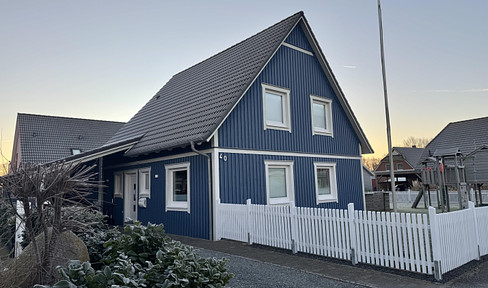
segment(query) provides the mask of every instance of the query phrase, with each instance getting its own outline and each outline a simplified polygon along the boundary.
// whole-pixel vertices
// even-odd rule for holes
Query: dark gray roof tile
[[[107,144],[127,139],[141,132],[145,134],[141,140],[126,154],[129,156],[152,152],[183,145],[188,145],[190,141],[200,142],[208,139],[242,95],[279,46],[303,15],[303,12],[299,12],[247,39],[173,76],[165,86],[125,125],[115,135]]]
[[[19,129],[19,138],[21,145],[21,152],[22,162],[27,163],[46,163],[67,157],[71,155],[71,149],[79,149],[83,152],[91,150],[101,146],[109,140],[125,123],[121,122],[94,120],[62,117],[30,114],[19,113],[17,117],[17,129]]]
[[[426,147],[422,155],[420,161],[435,153],[436,150],[441,149],[457,148],[465,155],[484,145],[488,145],[488,117],[479,118],[449,123]]]

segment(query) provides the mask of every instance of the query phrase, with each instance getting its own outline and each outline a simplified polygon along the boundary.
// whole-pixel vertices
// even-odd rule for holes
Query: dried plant
[[[60,234],[75,227],[79,229],[90,229],[90,223],[84,223],[78,220],[77,214],[82,213],[81,209],[88,209],[92,208],[87,196],[100,186],[93,179],[96,174],[92,172],[94,166],[88,166],[77,163],[56,162],[48,165],[40,165],[24,164],[17,167],[12,167],[8,175],[0,177],[0,185],[10,200],[11,206],[19,200],[24,210],[22,214],[13,207],[17,217],[23,222],[26,234],[34,250],[37,269],[33,278],[34,283],[50,284],[56,272],[52,264],[52,260],[55,254],[56,242]],[[42,237],[43,241],[37,241],[36,235],[42,233],[51,237]],[[62,209],[71,206],[84,207],[79,209]],[[73,211],[72,216],[68,211]]]

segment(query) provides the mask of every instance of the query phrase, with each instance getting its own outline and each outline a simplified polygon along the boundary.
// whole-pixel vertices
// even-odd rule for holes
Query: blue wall
[[[110,183],[107,188],[108,193],[106,200],[112,199],[113,191],[113,173],[119,171],[123,171],[140,168],[151,167],[151,198],[147,200],[147,208],[138,207],[138,220],[145,224],[149,222],[158,224],[163,223],[167,233],[182,235],[193,237],[209,239],[209,200],[208,183],[207,158],[200,156],[190,156],[147,164],[137,165],[114,169],[104,171],[104,172]],[[183,211],[171,211],[165,212],[166,203],[165,184],[165,165],[183,162],[190,162],[190,213]],[[113,217],[115,224],[123,225],[123,212],[124,200],[120,198],[114,198]],[[159,174],[157,180],[154,174]],[[126,159],[132,161],[137,159]]]
[[[219,133],[219,147],[259,150],[288,151],[324,154],[359,156],[359,140],[339,102],[316,57],[282,46],[277,52],[220,128]],[[271,129],[263,130],[263,107],[261,82],[285,88],[290,90],[290,104],[291,132]],[[332,100],[333,128],[334,137],[319,135],[312,135],[310,99],[311,94]],[[304,44],[306,40],[301,29],[298,25],[286,41],[310,50],[312,49]]]
[[[361,167],[359,159],[339,159],[283,156],[255,155],[228,153],[221,153],[227,156],[227,161],[220,161],[220,197],[222,203],[234,203],[245,204],[247,199],[251,199],[253,203],[260,204],[267,204],[266,193],[265,160],[281,160],[294,161],[294,180],[295,202],[296,206],[309,207],[335,208],[346,209],[348,203],[354,203],[356,209],[364,209],[363,200],[361,176]],[[317,204],[316,203],[314,162],[336,162],[336,170],[338,194],[338,203],[334,202]]]

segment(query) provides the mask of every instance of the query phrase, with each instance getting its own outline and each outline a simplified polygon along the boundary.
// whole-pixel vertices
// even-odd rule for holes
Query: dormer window
[[[264,84],[262,84],[263,91],[264,129],[270,129],[285,130],[291,132],[290,117],[290,104],[289,97],[290,91],[286,89],[276,87]]]
[[[79,149],[72,148],[71,151],[71,155],[76,155],[81,153],[81,150]]]

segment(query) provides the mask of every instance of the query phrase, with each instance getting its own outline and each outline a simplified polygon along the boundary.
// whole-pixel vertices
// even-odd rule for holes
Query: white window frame
[[[124,193],[124,181],[123,172],[115,172],[114,175],[114,198],[125,198],[123,197]]]
[[[290,90],[262,83],[262,88],[263,110],[263,116],[264,130],[269,129],[283,130],[291,132],[290,109]],[[266,92],[270,92],[277,95],[280,95],[283,99],[282,103],[282,107],[283,123],[272,121],[267,121],[266,116]]]
[[[293,172],[294,162],[292,161],[274,161],[266,160],[265,163],[266,190],[267,197],[267,201],[268,205],[279,205],[288,204],[294,200],[294,176]],[[274,198],[270,198],[269,183],[269,168],[285,168],[286,190],[287,197]]]
[[[166,181],[166,211],[185,211],[190,214],[190,196],[191,192],[190,187],[190,165],[189,161],[184,163],[171,164],[165,165],[166,175],[165,179]],[[179,171],[187,171],[187,202],[179,201],[173,201],[173,182],[174,172]]]
[[[139,198],[150,198],[151,196],[151,168],[149,167],[147,168],[142,168],[138,170],[139,190]],[[149,176],[149,188],[144,188],[146,187],[145,182],[146,178],[145,175],[148,174]]]
[[[317,204],[323,203],[334,202],[338,202],[337,180],[336,175],[336,163],[318,162],[314,162],[315,187],[316,200]],[[319,195],[318,190],[318,176],[317,169],[323,169],[329,169],[331,195]]]
[[[333,137],[333,120],[332,113],[332,100],[317,96],[313,95],[310,95],[311,118],[312,128],[312,135],[317,135],[315,134],[329,136]],[[324,105],[325,111],[325,117],[326,129],[324,129],[320,127],[315,127],[314,118],[314,111],[313,107],[314,103],[322,105]]]
[[[403,163],[396,163],[397,170],[403,170]],[[401,165],[401,169],[400,167]]]

